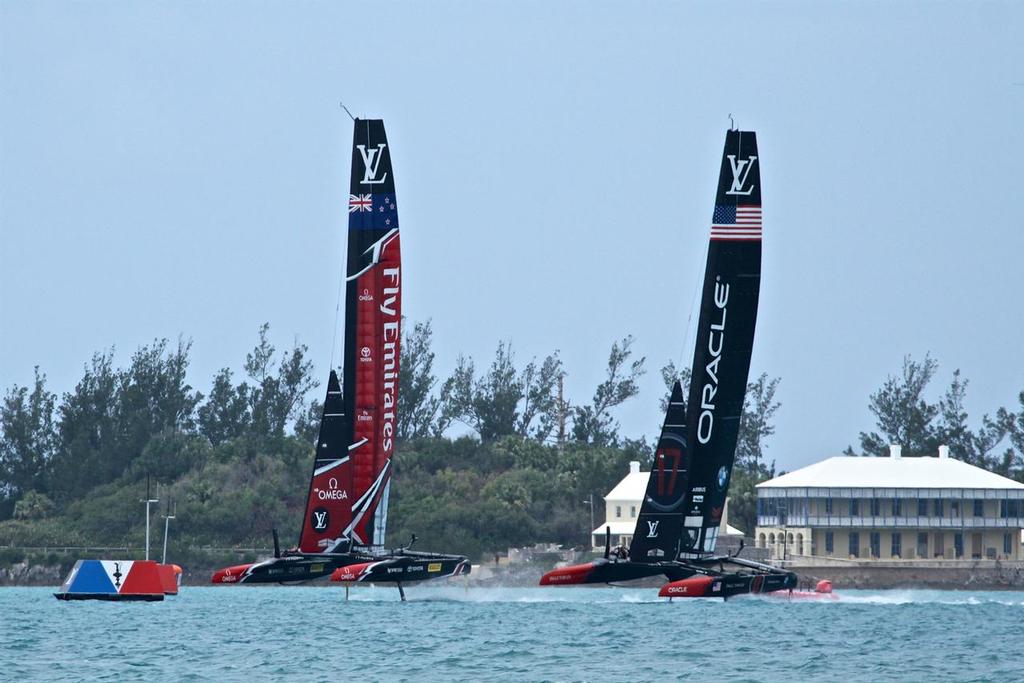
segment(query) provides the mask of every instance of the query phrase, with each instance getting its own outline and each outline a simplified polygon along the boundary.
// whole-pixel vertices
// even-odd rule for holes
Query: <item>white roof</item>
[[[650,472],[629,472],[605,497],[605,501],[642,501],[645,495],[648,483]]]
[[[757,485],[758,489],[777,488],[829,487],[834,488],[945,488],[968,489],[1024,489],[1024,484],[950,457],[864,457],[836,456],[777,477]]]

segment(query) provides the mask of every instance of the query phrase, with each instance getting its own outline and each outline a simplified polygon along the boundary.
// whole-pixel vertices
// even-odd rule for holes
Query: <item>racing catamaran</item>
[[[612,583],[664,574],[670,581],[659,594],[670,597],[729,596],[742,593],[771,591],[796,587],[797,574],[730,555],[714,553],[731,475],[752,350],[760,283],[762,221],[759,158],[754,131],[727,131],[711,229],[688,401],[684,400],[682,386],[677,380],[673,386],[651,473],[630,547],[613,553],[607,540],[604,557],[589,563],[556,569],[542,576],[541,585]]]
[[[358,564],[360,581],[397,583],[401,592],[402,583],[469,573],[470,565],[465,557],[412,551],[408,546],[386,550],[385,540],[396,431],[396,413],[399,384],[401,303],[402,288],[399,229],[393,169],[383,121],[355,119],[350,188],[343,364],[344,382],[332,369],[329,376],[304,517],[297,548],[282,553],[274,530],[274,559],[222,569],[213,574],[212,583],[302,582],[330,574],[340,568]]]

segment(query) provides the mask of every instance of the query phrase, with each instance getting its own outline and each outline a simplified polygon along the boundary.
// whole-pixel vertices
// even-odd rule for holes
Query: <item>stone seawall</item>
[[[921,588],[951,590],[1024,590],[1024,569],[1018,564],[998,566],[954,567],[874,566],[809,565],[790,568],[800,575],[802,581],[812,584],[819,579],[830,579],[836,589],[898,589]]]

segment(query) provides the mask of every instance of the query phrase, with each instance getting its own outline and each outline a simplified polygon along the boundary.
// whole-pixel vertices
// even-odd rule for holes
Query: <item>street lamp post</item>
[[[594,525],[594,503],[592,491],[586,500],[581,502],[589,503],[590,507],[590,529],[588,532],[588,539],[592,541],[591,534],[593,533]]]
[[[145,518],[146,522],[145,539],[145,559],[149,561],[150,539],[150,505],[159,502],[158,499],[150,498],[150,481],[148,476],[147,478],[147,490],[146,499],[139,502],[146,503],[146,514]]]

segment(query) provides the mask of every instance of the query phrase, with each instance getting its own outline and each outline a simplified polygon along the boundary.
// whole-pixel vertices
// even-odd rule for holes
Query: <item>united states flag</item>
[[[729,206],[717,205],[714,211],[711,235],[711,240],[733,240],[760,241],[762,234],[762,210],[760,206]]]
[[[362,194],[358,195],[354,194],[350,194],[349,205],[349,213],[353,213],[357,211],[372,211],[372,195],[368,194]]]

